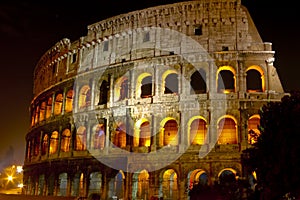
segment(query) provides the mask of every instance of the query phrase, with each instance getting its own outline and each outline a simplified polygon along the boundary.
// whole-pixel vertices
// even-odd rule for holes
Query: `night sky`
[[[29,1],[19,1],[11,0],[5,3],[1,1],[0,6],[0,38],[1,52],[0,56],[1,62],[0,85],[1,89],[0,108],[1,113],[0,130],[1,139],[0,142],[0,167],[5,164],[8,158],[13,158],[17,164],[22,164],[24,159],[25,151],[25,135],[28,130],[30,121],[29,114],[29,106],[32,98],[33,78],[33,71],[36,64],[42,55],[59,40],[66,37],[73,41],[87,34],[87,25],[92,24],[108,17],[124,13],[157,5],[179,2],[179,0],[145,0],[137,2],[133,1],[113,0],[109,2],[105,2],[101,0],[95,1],[69,1],[65,0],[39,1],[35,2]],[[300,89],[300,65],[298,61],[300,57],[300,44],[299,40],[300,32],[299,10],[294,1],[250,0],[242,0],[242,2],[248,9],[264,42],[271,42],[275,51],[275,66],[282,82],[284,88],[287,92],[293,90]],[[284,5],[284,3],[290,3],[290,5]]]

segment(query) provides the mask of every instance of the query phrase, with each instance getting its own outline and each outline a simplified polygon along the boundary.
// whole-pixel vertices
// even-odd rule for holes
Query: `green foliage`
[[[253,148],[248,149],[244,151],[247,155],[246,163],[251,169],[256,171],[259,183],[268,199],[277,199],[285,194],[289,192],[296,194],[300,192],[300,121],[300,91],[294,91],[288,96],[282,98],[281,102],[269,102],[267,105],[263,106],[259,114],[261,115],[260,124],[260,128],[261,134]],[[273,191],[268,193],[267,191]]]

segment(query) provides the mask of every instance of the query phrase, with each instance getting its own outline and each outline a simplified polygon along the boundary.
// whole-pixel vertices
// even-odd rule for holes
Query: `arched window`
[[[58,135],[59,135],[57,131],[53,131],[55,132],[52,132],[50,140],[50,149],[49,153],[51,154],[55,154],[57,152],[58,148],[58,144],[59,140]]]
[[[163,144],[164,146],[171,145],[178,145],[178,126],[176,121],[174,120],[169,120],[165,123],[164,128],[164,137]]]
[[[135,199],[146,199],[150,198],[147,196],[149,193],[149,174],[146,170],[142,170],[142,171],[134,173],[133,176],[133,183],[132,198]]]
[[[90,105],[91,101],[90,103],[91,99],[91,95],[90,86],[86,85],[84,86],[80,89],[79,96],[79,104],[78,104],[80,109],[83,108],[84,108]]]
[[[49,97],[47,102],[46,113],[46,118],[47,120],[50,116],[51,118],[52,108],[52,97]]]
[[[96,149],[103,149],[105,146],[105,137],[106,133],[105,132],[105,128],[106,128],[104,123],[102,124],[100,124],[96,125],[96,126],[93,133],[93,148]]]
[[[141,84],[141,98],[147,98],[152,96],[152,76],[148,76],[144,78],[143,77]]]
[[[43,138],[42,151],[42,155],[46,155],[48,152],[48,134],[45,134]]]
[[[206,83],[206,73],[203,69],[199,69],[199,71],[195,71],[192,75],[191,77],[191,81],[190,83],[191,87],[190,94],[201,94],[206,93],[207,88]]]
[[[118,79],[115,83],[114,90],[114,101],[118,101],[125,100],[127,97],[128,99],[129,91],[129,85],[128,78],[125,76],[123,76],[119,78]]]
[[[45,119],[46,107],[46,102],[42,102],[40,106],[39,121],[43,121]]]
[[[188,182],[189,190],[193,189],[193,187],[197,186],[204,187],[208,185],[208,177],[207,173],[204,170],[198,169],[195,170],[189,173],[188,178]]]
[[[39,120],[39,107],[38,105],[35,109],[35,115],[34,124],[37,124]]]
[[[219,134],[218,144],[237,144],[237,133],[236,122],[231,118],[228,117],[221,119],[218,124],[218,136]]]
[[[259,125],[260,127],[260,116],[258,115],[254,115],[250,117],[248,121],[248,143],[250,144],[252,144],[256,143],[258,138],[260,134]]]
[[[169,169],[164,172],[162,182],[162,192],[164,197],[166,197],[166,199],[176,199],[178,196],[178,181],[177,174],[173,169]]]
[[[172,74],[168,74],[165,79],[165,87],[164,94],[171,94],[175,93],[178,94],[178,75],[175,73],[170,73]]]
[[[232,67],[226,66],[222,67],[217,71],[219,71],[217,75],[217,92],[220,93],[228,93],[235,92],[235,73]]]
[[[86,128],[84,126],[80,126],[77,130],[76,137],[75,150],[79,151],[83,151],[86,150]]]
[[[126,128],[125,124],[121,123],[117,126],[117,127],[113,134],[113,144],[118,147],[122,148],[126,147]]]
[[[99,172],[92,172],[90,175],[90,182],[88,192],[89,190],[89,194],[99,194],[100,196],[101,192],[102,178],[102,174]]]
[[[62,111],[62,110],[63,95],[62,94],[58,94],[55,99],[54,108],[54,115],[60,115]]]
[[[61,173],[59,176],[59,191],[58,196],[67,196],[67,185],[68,179],[67,175],[68,177],[67,173]]]
[[[98,105],[102,105],[107,103],[108,102],[109,90],[109,83],[105,80],[103,80],[101,85],[100,88],[99,101]]]
[[[226,169],[222,170],[219,174],[219,181],[220,185],[225,186],[229,186],[229,187],[234,185],[236,181],[236,172],[234,170],[230,169]]]
[[[247,74],[246,78],[247,92],[262,92],[262,76],[259,71],[258,71],[255,69],[251,69],[246,72]]]
[[[139,142],[139,146],[145,146],[149,147],[151,142],[151,135],[150,128],[150,124],[147,120],[146,122],[143,122],[140,127],[140,133]]]
[[[68,152],[70,149],[70,145],[71,133],[69,129],[65,129],[62,134],[61,145],[61,151],[66,152]]]
[[[205,140],[207,131],[206,122],[202,119],[194,119],[190,126],[190,144],[195,145],[201,145],[205,143]]]
[[[74,93],[72,89],[70,89],[67,93],[66,97],[66,101],[65,110],[67,112],[72,112],[73,108],[73,99]]]

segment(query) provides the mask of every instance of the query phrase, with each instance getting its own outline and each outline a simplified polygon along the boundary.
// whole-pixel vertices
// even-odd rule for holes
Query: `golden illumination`
[[[237,142],[237,122],[235,118],[229,115],[225,115],[225,116],[219,119],[217,123],[218,125],[218,136],[219,136],[218,140],[218,144],[237,144],[238,140]]]
[[[7,178],[8,181],[12,181],[13,180],[13,176],[11,175],[10,174]]]
[[[235,69],[231,66],[222,66],[218,68],[216,75],[216,79],[217,91],[219,87],[218,82],[219,77],[219,73],[224,70],[228,70],[228,71],[232,72],[234,81],[234,88],[232,89],[227,89],[225,88],[222,92],[226,94],[229,93],[234,92],[234,91],[236,88],[236,73]]]

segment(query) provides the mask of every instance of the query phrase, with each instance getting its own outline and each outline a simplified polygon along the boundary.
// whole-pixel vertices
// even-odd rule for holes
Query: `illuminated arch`
[[[63,112],[62,111],[63,95],[60,93],[56,95],[54,106],[54,115],[59,115]]]
[[[78,127],[76,134],[76,137],[75,150],[80,151],[86,150],[86,136],[87,138],[86,131],[86,127],[82,126]]]
[[[230,66],[220,66],[217,71],[216,76],[217,92],[228,93],[237,91],[236,90],[236,72],[234,68]],[[219,74],[223,71],[230,71],[232,74],[233,84],[233,88],[231,88],[227,85],[231,83],[226,81],[227,80],[220,79],[219,81],[219,76],[222,76]]]
[[[68,152],[70,149],[71,133],[69,129],[65,129],[62,134],[61,143],[61,151],[66,152]]]
[[[128,82],[129,81],[127,77],[128,76],[123,76],[119,78],[118,78],[116,82],[115,81],[114,92],[114,98],[115,102],[126,99],[127,98],[128,98],[129,89]]]
[[[49,140],[48,142],[49,138],[48,134],[46,134],[43,136],[42,151],[42,155],[46,155],[48,152]]]
[[[206,141],[207,137],[207,122],[205,118],[201,116],[195,116],[191,118],[190,118],[187,124],[188,130],[188,138],[189,144],[195,144],[199,145],[204,144],[208,141]],[[198,127],[197,130],[195,130],[192,128],[192,124],[196,121],[194,120],[200,120],[204,122],[205,124],[205,128],[202,132]]]
[[[219,184],[229,186],[235,183],[237,178],[237,174],[236,170],[235,170],[231,168],[226,168],[224,169],[223,169],[219,172],[218,177],[219,180]]]
[[[52,132],[50,140],[50,148],[49,153],[51,154],[55,154],[57,152],[58,148],[59,139],[59,135],[57,131],[53,131],[55,132]]]
[[[265,87],[266,83],[265,82],[265,74],[263,70],[260,66],[255,65],[251,65],[253,66],[248,67],[246,71],[247,75],[246,79],[247,78],[248,81],[248,73],[250,70],[254,70],[258,72],[260,75],[260,82],[256,84],[259,84],[261,88],[262,92],[264,92],[266,88]],[[248,92],[252,92],[251,88],[248,89],[248,83],[247,86],[247,90]],[[253,91],[255,92],[259,90],[255,89]]]
[[[46,110],[46,119],[50,118],[52,113],[52,97],[49,97],[47,101]]]
[[[218,132],[218,144],[237,144],[238,142],[237,125],[237,121],[234,117],[229,115],[226,115],[218,119],[217,123],[218,127],[217,126]]]
[[[179,89],[178,82],[179,84],[178,78],[178,74],[176,70],[168,70],[164,72],[162,76],[162,93],[165,94],[178,93],[178,87]]]
[[[85,85],[83,86],[82,86],[79,92],[79,97],[78,104],[80,109],[89,106],[91,102],[90,103],[91,99],[91,94],[90,87],[89,85]]]
[[[260,131],[258,127],[259,127],[260,123],[260,115],[258,114],[254,114],[256,115],[252,115],[248,120],[248,142],[249,144],[253,144],[256,143],[258,138],[260,134]]]
[[[194,170],[189,172],[188,177],[188,187],[190,191],[195,185],[201,184],[199,185],[201,186],[207,186],[209,184],[208,181],[208,177],[207,172],[202,169],[196,169]]]
[[[73,100],[74,92],[71,88],[67,93],[66,95],[65,110],[67,112],[71,112],[73,109]]]
[[[151,132],[150,123],[147,119],[143,118],[139,120],[138,120],[135,125],[134,132],[133,144],[135,147],[138,146],[145,146],[149,147],[151,144]]]
[[[91,144],[93,149],[103,149],[105,146],[106,129],[106,128],[104,123],[99,123],[101,124],[98,124],[93,127],[92,138],[92,142]]]
[[[39,117],[39,121],[41,121],[45,120],[46,106],[46,102],[42,102],[40,106]]]
[[[136,98],[146,98],[152,96],[152,89],[153,85],[152,84],[153,80],[152,79],[152,75],[149,73],[143,73],[137,78],[136,89]],[[150,79],[152,80],[147,80]]]
[[[177,198],[179,193],[178,182],[179,179],[178,174],[174,169],[167,169],[162,173],[162,177],[160,185],[160,193],[164,198],[169,199],[175,199]]]
[[[121,122],[117,122],[114,126],[115,128],[113,132],[112,131],[111,139],[114,145],[121,148],[125,148],[126,146],[126,139],[127,141],[126,137],[127,137],[126,131],[126,127],[125,123]]]
[[[140,199],[144,198],[148,193],[149,195],[149,175],[148,171],[144,169],[144,170],[139,171],[134,173],[132,179],[132,198],[135,199]],[[148,198],[149,197],[145,198],[148,199]]]
[[[160,131],[159,142],[160,146],[170,146],[170,145],[174,146],[178,145],[179,138],[178,125],[178,124],[175,118],[170,117],[166,117],[161,121],[160,126],[161,126]]]

